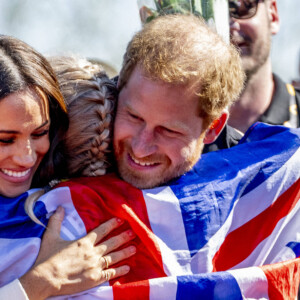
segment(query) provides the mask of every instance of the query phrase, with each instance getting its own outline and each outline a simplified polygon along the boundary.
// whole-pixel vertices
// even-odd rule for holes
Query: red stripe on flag
[[[114,300],[129,300],[127,299],[134,300],[146,300],[150,298],[150,288],[149,281],[147,280],[143,280],[145,281],[141,281],[127,284],[120,285],[116,285],[116,283],[113,287],[113,294]]]
[[[261,268],[265,274],[267,278],[268,282],[268,289],[269,299],[279,300],[280,299],[285,300],[292,299],[296,299],[298,292],[300,280],[300,258],[287,261],[269,265],[262,266]]]
[[[214,271],[222,271],[230,269],[247,258],[256,247],[266,238],[270,235],[279,221],[286,216],[296,205],[300,198],[300,180],[298,180],[270,206],[265,210],[245,224],[228,234],[220,248],[213,258]]]
[[[113,175],[105,175],[105,176],[89,178],[77,178],[71,181],[65,182],[58,186],[68,186],[70,189],[72,200],[77,211],[85,225],[88,232],[105,221],[115,216],[127,221],[126,223],[112,232],[108,238],[126,230],[130,228],[136,233],[137,237],[129,243],[135,245],[137,249],[137,253],[132,257],[114,265],[117,266],[126,264],[130,266],[131,270],[127,275],[110,281],[110,284],[125,283],[166,276],[163,267],[161,252],[155,236],[152,231],[148,216],[145,202],[141,191],[137,189]]]

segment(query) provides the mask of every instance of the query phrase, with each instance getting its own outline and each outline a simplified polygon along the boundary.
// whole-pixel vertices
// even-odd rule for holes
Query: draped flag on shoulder
[[[189,172],[165,186],[146,190],[139,190],[120,180],[116,175],[112,174],[96,178],[78,178],[63,183],[40,199],[35,208],[35,215],[45,223],[50,214],[61,204],[67,211],[61,234],[67,240],[77,239],[114,215],[128,221],[121,227],[114,231],[113,235],[131,227],[138,237],[132,242],[137,248],[137,254],[121,263],[130,265],[131,270],[127,275],[104,284],[98,287],[70,297],[81,299],[211,299],[295,299],[298,291],[300,274],[300,129],[290,129],[280,126],[272,126],[256,123],[245,135],[240,144],[230,149],[204,154],[194,168]],[[15,199],[1,197],[0,226],[0,286],[5,284],[20,276],[30,268],[36,258],[44,228],[30,221],[23,209],[25,194]],[[55,297],[55,299],[64,299],[69,297]]]

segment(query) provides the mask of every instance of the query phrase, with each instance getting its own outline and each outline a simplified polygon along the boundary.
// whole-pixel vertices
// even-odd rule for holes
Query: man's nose
[[[27,141],[18,146],[17,152],[13,155],[14,162],[19,166],[22,167],[30,168],[31,167],[35,164],[37,157],[36,152],[30,140],[27,140]]]
[[[153,131],[146,128],[143,128],[133,137],[132,142],[132,150],[135,157],[140,158],[146,157],[153,154],[157,151],[158,147],[155,140],[155,135]]]

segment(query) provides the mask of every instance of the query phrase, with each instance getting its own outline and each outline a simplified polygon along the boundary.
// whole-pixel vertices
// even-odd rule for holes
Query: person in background
[[[239,98],[231,108],[228,124],[244,133],[254,122],[259,121],[276,125],[283,125],[296,128],[300,126],[300,116],[299,112],[300,104],[300,92],[291,85],[283,82],[277,74],[272,73],[271,59],[270,55],[272,35],[275,35],[279,30],[279,16],[276,0],[253,0],[249,1],[243,0],[229,0],[230,27],[231,41],[239,50],[241,55],[244,70],[246,74],[246,80],[244,89]]]
[[[103,242],[102,239],[115,228],[120,226],[123,222],[115,218],[101,225],[85,237],[72,243],[60,238],[60,226],[64,213],[61,207],[51,219],[46,230],[48,218],[55,209],[48,215],[44,217],[42,226],[32,222],[27,213],[26,206],[32,195],[40,192],[34,188],[47,185],[49,181],[65,174],[65,164],[62,142],[68,127],[67,110],[54,72],[47,60],[27,44],[15,38],[2,35],[0,39],[0,188],[0,262],[0,299],[23,299],[24,288],[30,299],[40,299],[52,294],[65,294],[71,282],[76,282],[78,287],[91,287],[114,277],[125,274],[129,271],[128,267],[108,268],[107,261],[103,256],[113,256],[117,261],[130,255],[126,249],[122,251],[113,251],[132,238],[125,232]],[[48,237],[42,244],[40,253],[33,251],[40,249],[41,237],[45,231]],[[19,266],[15,266],[13,262],[21,258],[25,260]],[[34,242],[26,248],[26,242],[32,238]],[[39,206],[42,211],[47,210],[47,201],[43,207]],[[63,260],[57,262],[57,252]],[[27,222],[33,226],[26,227]],[[13,276],[15,271],[19,276]]]
[[[295,88],[300,89],[300,77],[299,79],[300,75],[300,52],[299,50],[298,61],[298,77],[292,80],[292,84]]]

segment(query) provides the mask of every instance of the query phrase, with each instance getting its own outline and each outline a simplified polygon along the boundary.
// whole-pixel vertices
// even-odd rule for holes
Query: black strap
[[[300,127],[300,90],[296,88],[295,89],[295,98],[297,111],[298,117],[298,127]]]

